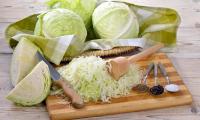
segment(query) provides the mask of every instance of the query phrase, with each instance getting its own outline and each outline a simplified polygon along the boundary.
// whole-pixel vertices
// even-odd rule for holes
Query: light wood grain
[[[193,106],[186,106],[155,110],[140,112],[135,112],[124,114],[106,116],[100,117],[90,118],[86,118],[90,120],[92,119],[103,120],[107,119],[118,120],[124,119],[131,120],[133,119],[138,120],[181,120],[200,120],[200,91],[199,93],[200,86],[200,63],[199,65],[200,57],[200,0],[130,0],[139,4],[153,6],[157,6],[168,7],[173,8],[177,10],[181,16],[182,22],[178,31],[178,42],[177,51],[174,53],[168,53],[168,55],[171,59],[180,75],[181,75],[184,82],[188,87],[192,94],[195,102]],[[11,54],[6,54],[13,52],[7,45],[4,40],[3,32],[8,24],[24,17],[32,13],[37,12],[44,9],[41,3],[38,3],[39,0],[0,0],[0,79],[0,119],[5,120],[43,120],[49,120],[48,114],[44,106],[32,107],[27,108],[15,106],[15,105],[5,99],[5,95],[10,91],[12,87],[10,82],[9,73],[9,69]]]

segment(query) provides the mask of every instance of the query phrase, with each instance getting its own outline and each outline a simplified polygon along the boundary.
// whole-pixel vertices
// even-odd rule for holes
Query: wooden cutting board
[[[149,93],[137,93],[136,91],[132,91],[129,95],[123,97],[111,99],[111,103],[100,103],[102,102],[94,103],[86,103],[86,107],[82,109],[75,109],[70,106],[62,97],[58,96],[48,96],[47,100],[46,101],[47,108],[51,119],[54,120],[67,119],[82,118],[86,117],[99,116],[113,114],[129,112],[145,110],[161,108],[176,106],[181,105],[191,104],[192,100],[191,94],[190,93],[177,72],[169,58],[163,53],[158,53],[153,55],[147,59],[144,59],[138,62],[136,62],[140,65],[142,69],[145,69],[150,62],[154,61],[158,61],[164,64],[171,80],[173,82],[179,85],[180,87],[180,92],[176,93],[169,93],[165,91],[163,95],[157,96],[153,96]],[[153,86],[154,82],[153,75],[150,75],[147,81],[149,86]],[[159,81],[161,85],[165,85],[166,84],[166,80],[164,79],[160,73],[159,74]]]

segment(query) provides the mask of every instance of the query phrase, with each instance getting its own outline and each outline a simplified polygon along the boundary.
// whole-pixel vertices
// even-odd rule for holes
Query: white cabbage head
[[[66,35],[76,35],[76,43],[71,43],[68,49],[67,50],[66,56],[74,56],[80,52],[80,50],[76,47],[78,46],[82,46],[84,43],[87,35],[87,31],[84,23],[81,17],[72,11],[67,9],[57,8],[59,9],[55,9],[51,10],[50,11],[39,15],[38,17],[38,21],[37,21],[34,33],[36,35],[43,36],[48,39],[55,38]]]
[[[80,15],[80,16],[83,20],[87,28],[90,27],[91,21],[91,17],[94,10],[96,6],[97,0],[48,0],[47,3],[48,7],[52,9],[59,8],[63,8],[71,10],[79,15]]]
[[[113,2],[105,2],[101,4],[94,10],[94,12],[92,16],[93,26],[96,33],[100,38],[109,39],[129,38],[133,38],[138,37],[139,29],[139,24],[137,18],[135,14],[129,7],[129,6],[123,3]]]
[[[38,16],[38,21],[36,25],[35,32],[36,35],[41,35],[47,38],[53,38],[62,36],[67,35],[75,34],[75,35],[79,36],[80,41],[84,41],[86,37],[87,33],[84,23],[81,17],[72,11],[66,9],[62,9],[61,8],[57,9],[54,9],[50,11],[45,13]]]

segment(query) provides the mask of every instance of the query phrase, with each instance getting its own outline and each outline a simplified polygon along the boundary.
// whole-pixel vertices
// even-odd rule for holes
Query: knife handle
[[[72,84],[67,83],[66,79],[65,81],[64,78],[61,77],[61,79],[54,81],[56,85],[60,86],[63,90],[66,95],[71,99],[72,105],[74,107],[78,109],[83,108],[84,107],[84,103],[83,100],[79,94],[75,91],[71,85]]]

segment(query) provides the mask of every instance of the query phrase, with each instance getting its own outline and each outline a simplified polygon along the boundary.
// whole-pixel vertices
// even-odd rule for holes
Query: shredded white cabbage
[[[71,83],[77,92],[81,95],[85,102],[92,101],[102,100],[104,102],[109,102],[111,98],[115,98],[129,94],[133,86],[138,84],[141,78],[141,71],[138,66],[138,65],[134,64],[130,66],[128,73],[127,73],[118,80],[114,80],[109,74],[106,67],[106,61],[98,57],[90,56],[92,57],[82,57],[73,59],[68,65],[58,68],[58,72],[67,80]]]

